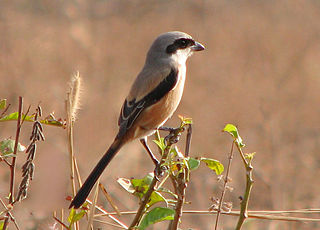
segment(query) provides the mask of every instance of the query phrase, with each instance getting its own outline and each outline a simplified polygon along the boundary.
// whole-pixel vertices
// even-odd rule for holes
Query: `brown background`
[[[75,126],[75,148],[82,176],[86,177],[98,159],[111,142],[117,130],[117,119],[121,105],[132,82],[144,63],[145,55],[153,39],[162,32],[177,30],[187,32],[207,47],[206,51],[194,55],[188,62],[188,76],[183,99],[178,110],[167,125],[177,125],[179,114],[194,118],[194,127],[192,149],[193,156],[205,156],[217,159],[226,164],[231,142],[229,135],[220,132],[226,123],[232,123],[238,126],[246,145],[245,152],[257,152],[254,160],[255,182],[250,203],[250,210],[283,210],[319,207],[319,176],[320,108],[319,104],[320,88],[320,5],[318,1],[174,1],[80,1],[17,0],[0,2],[0,98],[7,98],[12,105],[10,112],[16,111],[18,96],[24,96],[25,108],[31,103],[33,109],[40,101],[45,115],[54,110],[56,117],[65,117],[64,104],[70,75],[79,69],[83,82],[81,106]],[[67,207],[66,195],[70,195],[67,147],[65,130],[45,126],[46,141],[38,145],[35,176],[30,188],[28,199],[16,205],[14,213],[22,229],[48,229],[53,223],[51,216],[52,211]],[[131,143],[122,149],[103,175],[102,181],[121,210],[136,210],[138,201],[119,187],[116,181],[118,177],[141,177],[154,169],[152,163],[139,143]],[[221,191],[216,176],[204,167],[193,173],[186,200],[193,202],[184,209],[206,210],[210,205],[209,197],[218,197]],[[232,201],[235,209],[239,208],[238,197],[243,194],[245,173],[240,158],[236,154],[231,171],[233,192],[227,192],[226,201]],[[249,220],[243,229],[319,229],[319,224],[309,224],[283,223],[272,221]],[[182,221],[182,229],[212,229],[216,217],[185,215]],[[0,167],[1,176],[0,195],[3,200],[8,193],[9,170],[3,162]],[[15,137],[15,122],[0,124],[0,138]],[[224,229],[234,229],[236,218],[223,217],[220,226]],[[21,142],[27,146],[31,125],[24,124]],[[24,158],[24,153],[18,160],[19,168]],[[129,223],[131,218],[123,217],[124,222]],[[159,224],[153,229],[164,229]]]

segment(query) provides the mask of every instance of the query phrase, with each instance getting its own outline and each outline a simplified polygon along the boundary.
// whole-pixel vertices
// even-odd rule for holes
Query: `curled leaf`
[[[242,139],[239,134],[237,127],[232,124],[227,124],[223,130],[221,131],[227,132],[234,138],[236,142],[241,148],[245,146],[245,145],[242,140]]]
[[[200,158],[200,160],[206,164],[208,168],[212,169],[211,170],[215,171],[216,174],[219,175],[224,171],[224,167],[223,164],[222,164],[218,161],[213,159],[207,158]]]

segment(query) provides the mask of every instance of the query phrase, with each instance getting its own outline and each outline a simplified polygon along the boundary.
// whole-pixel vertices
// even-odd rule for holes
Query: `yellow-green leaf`
[[[218,161],[213,159],[207,158],[200,158],[201,161],[205,163],[207,167],[214,171],[215,171],[216,174],[219,175],[224,171],[224,166]]]
[[[6,108],[6,99],[0,99],[0,109],[2,109]]]
[[[221,131],[227,132],[234,138],[236,142],[241,148],[245,146],[245,145],[242,140],[242,139],[239,134],[237,127],[232,124],[227,124],[223,130]]]

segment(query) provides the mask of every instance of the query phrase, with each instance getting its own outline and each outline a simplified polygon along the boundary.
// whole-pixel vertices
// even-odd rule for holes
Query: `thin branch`
[[[75,170],[77,176],[77,180],[80,188],[82,186],[82,182],[80,174],[79,169],[77,162],[77,159],[75,157],[74,155],[73,159]]]
[[[155,191],[155,188],[158,181],[157,175],[154,175],[153,179],[148,189],[148,190],[142,199],[142,201],[133,221],[132,222],[129,228],[129,229],[133,229],[136,225],[137,226],[145,212],[147,203],[148,203],[152,193]],[[176,142],[178,137],[183,130],[179,128],[177,129],[172,129],[168,130],[170,131],[169,135],[164,139],[168,141],[168,143],[164,151],[161,158],[159,166],[161,167],[161,166],[166,160],[171,149],[171,146]]]
[[[126,229],[128,229],[128,227],[119,220],[112,215],[117,215],[117,213],[113,212],[115,213],[111,214],[102,208],[96,205],[95,208],[101,212],[103,213],[101,214],[95,214],[94,217],[101,216],[107,216],[115,222],[120,226]],[[87,199],[86,202],[87,202],[92,205],[92,202],[91,201]]]
[[[7,106],[1,114],[0,117],[1,119],[7,111],[11,105],[12,104],[8,104]]]
[[[19,97],[19,101],[18,114],[17,127],[15,141],[13,156],[11,165],[10,170],[11,170],[10,187],[9,203],[12,204],[14,201],[14,185],[15,177],[16,159],[18,147],[19,139],[21,128],[21,122],[23,103],[23,99],[20,95]]]
[[[24,123],[25,119],[27,116],[30,110],[31,106],[30,104],[25,114],[23,114],[23,118],[21,124],[20,123],[21,127],[23,123]]]
[[[189,124],[187,130],[186,144],[185,151],[185,157],[188,157],[190,152],[191,141],[192,135],[192,124]]]
[[[18,114],[17,126],[14,149],[12,160],[10,167],[10,177],[9,204],[13,204],[14,202],[14,185],[15,177],[16,159],[18,147],[19,139],[21,128],[21,122],[23,103],[23,99],[20,95],[19,97]],[[8,226],[8,222],[10,217],[9,212],[7,212],[4,223],[3,228],[3,230],[6,230]]]
[[[63,227],[68,230],[69,230],[69,227],[62,222],[62,221],[57,218],[58,217],[53,216],[54,219]]]
[[[71,96],[69,92],[67,95],[67,98],[65,102],[66,103],[67,121],[67,130],[68,146],[69,154],[70,172],[70,177],[72,188],[72,193],[73,197],[75,196],[76,192],[74,176],[75,175],[74,159],[73,139],[73,122],[71,112],[72,108],[71,110],[72,105]]]
[[[111,205],[115,212],[116,211],[120,217],[120,215],[121,215],[118,208],[114,203],[111,197],[105,188],[100,182],[99,185],[99,186],[104,195],[108,201],[110,205]]]
[[[135,217],[130,226],[129,229],[133,229],[140,221],[142,217],[145,210],[147,204],[151,196],[154,190],[155,192],[155,187],[158,181],[157,177],[155,175],[154,177],[148,189],[148,190],[144,196],[141,203],[139,208],[135,216]],[[167,154],[163,154],[163,156],[161,160],[162,163],[166,158],[163,157],[166,155],[167,155],[169,151],[165,151]]]
[[[128,228],[121,226],[108,222],[97,219],[93,219],[93,221],[105,224],[111,226],[116,227],[122,229],[128,229]]]
[[[64,219],[64,211],[65,210],[61,209],[61,221],[65,220]],[[61,225],[61,230],[63,230],[63,227],[65,226]]]
[[[96,203],[98,198],[99,188],[100,179],[99,178],[95,186],[94,195],[93,201],[91,206],[89,215],[88,219],[87,230],[91,230],[91,225],[92,227],[93,220],[95,209]]]
[[[72,118],[72,111],[71,113],[72,107],[72,103],[70,93],[67,93],[67,98],[65,102],[67,118],[67,135],[69,155],[70,171],[71,188],[72,190],[71,192],[73,197],[74,197],[76,193],[75,180],[75,176],[74,178],[75,173],[74,158],[73,136],[73,127],[74,121]],[[79,229],[79,224],[80,223],[76,222],[74,224],[74,229]]]
[[[7,213],[10,217],[10,218],[14,224],[17,230],[21,230],[20,229],[15,219],[8,208],[5,204],[1,198],[0,197],[0,201],[1,203],[5,209]]]
[[[182,216],[182,211],[183,205],[185,201],[185,194],[187,185],[187,181],[186,178],[188,174],[189,173],[187,168],[186,168],[183,170],[184,172],[179,173],[178,178],[175,179],[173,184],[176,188],[177,193],[178,197],[177,202],[175,209],[175,215],[173,220],[170,225],[170,230],[174,230],[178,229],[178,227],[180,220]]]
[[[229,179],[229,175],[231,167],[231,165],[233,157],[233,152],[235,141],[233,141],[232,144],[229,156],[229,159],[226,174],[224,181],[224,185],[222,193],[220,198],[219,205],[218,210],[217,208],[217,213],[215,225],[215,230],[217,230],[218,226],[219,219],[223,202],[227,186],[228,181]]]
[[[240,213],[240,217],[237,224],[236,229],[236,230],[240,230],[245,220],[248,216],[248,205],[252,187],[253,185],[253,175],[252,177],[253,168],[251,164],[251,160],[253,159],[248,159],[248,161],[246,160],[245,159],[244,164],[246,171],[246,185],[245,192],[242,202],[241,200]],[[237,142],[236,145],[236,146],[241,156],[245,156],[244,155],[241,148]]]
[[[185,196],[187,185],[189,178],[189,173],[190,173],[187,167],[184,167],[182,171],[182,172],[179,173],[178,177],[173,178],[172,182],[175,188],[176,193],[178,196],[177,203],[175,207],[175,215],[173,220],[170,224],[169,229],[174,230],[178,229],[178,226],[182,216],[183,206],[185,202]],[[189,124],[188,125],[185,150],[185,157],[188,157],[189,155],[190,148],[191,144],[192,130],[192,126],[193,125]]]
[[[5,162],[9,167],[11,167],[11,163],[6,159],[6,156],[0,156],[1,160]]]
[[[270,220],[283,221],[304,222],[320,222],[320,218],[312,218],[296,217],[276,215],[265,214],[267,215],[259,214],[254,214],[260,211],[248,211],[248,218],[255,219],[261,219]],[[218,211],[198,210],[185,210],[181,213],[185,214],[208,215],[216,214],[217,212]],[[221,215],[235,216],[239,216],[240,215],[240,211],[232,211],[230,212],[221,212]],[[269,213],[281,214],[281,212],[286,213],[297,212],[293,210],[288,210],[290,211],[266,211],[264,212]],[[121,215],[134,215],[138,212],[136,211],[123,211],[122,210]],[[107,214],[96,214],[95,217],[104,216]],[[117,213],[113,212],[112,213],[108,213],[108,215],[114,215]],[[314,214],[314,211],[310,212]],[[317,214],[320,214],[318,210]],[[296,211],[300,212],[299,210]],[[309,212],[305,213],[308,214]]]

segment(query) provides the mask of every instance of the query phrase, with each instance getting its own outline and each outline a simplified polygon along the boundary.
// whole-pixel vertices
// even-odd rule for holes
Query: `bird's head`
[[[148,53],[147,57],[147,61],[164,60],[168,59],[174,61],[178,63],[184,64],[189,56],[193,55],[193,52],[200,51],[204,50],[205,48],[202,44],[196,41],[189,35],[185,33],[177,31],[172,31],[174,32],[169,32],[159,35],[155,40],[151,46]]]

